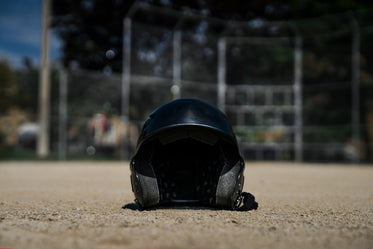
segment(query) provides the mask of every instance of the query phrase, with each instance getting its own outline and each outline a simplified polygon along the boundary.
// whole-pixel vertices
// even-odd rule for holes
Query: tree
[[[14,104],[19,89],[18,84],[18,78],[17,76],[11,68],[7,60],[5,59],[1,59],[0,62],[0,80],[1,84],[0,93],[0,109],[5,112],[10,107]]]
[[[63,42],[62,61],[66,67],[78,65],[81,69],[100,70],[108,69],[116,72],[121,72],[122,51],[123,19],[135,1],[131,0],[54,0],[52,9],[54,30]],[[341,0],[337,1],[309,0],[301,1],[297,0],[285,1],[276,0],[262,1],[249,1],[201,0],[142,0],[141,3],[183,11],[187,11],[206,16],[220,18],[228,21],[233,20],[248,21],[258,19],[262,20],[277,21],[310,17],[359,9],[373,7],[372,3],[368,1]],[[146,22],[153,23],[152,17],[139,13],[141,20]]]
[[[106,1],[102,0],[98,1],[80,0],[81,1],[71,0],[57,0],[53,2],[53,14],[52,23],[55,31],[63,42],[63,51],[62,60],[65,67],[73,66],[78,64],[81,69],[102,70],[106,67],[111,67],[113,71],[121,71],[122,41],[122,19],[134,1]]]

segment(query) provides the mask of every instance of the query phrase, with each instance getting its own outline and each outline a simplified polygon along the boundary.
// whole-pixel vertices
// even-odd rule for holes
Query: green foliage
[[[36,114],[37,113],[38,105],[38,96],[39,74],[39,70],[36,68],[28,68],[23,71],[18,71],[17,73],[19,80],[19,91],[17,101],[17,105],[24,110],[25,110],[31,113]]]
[[[317,127],[318,126],[312,127],[308,127],[304,128],[303,138],[305,143],[344,143],[348,142],[349,139],[351,139],[351,125],[343,125],[345,126],[337,127],[339,128],[327,126],[321,127],[323,126]]]
[[[293,74],[292,70],[293,66],[293,47],[288,44],[270,43],[268,44],[255,44],[237,45],[233,46],[229,49],[227,61],[227,82],[230,84],[259,84],[268,84],[272,85],[277,84],[289,84],[292,80]]]
[[[368,8],[372,8],[372,3],[368,1],[344,0],[329,1],[319,0],[292,0],[288,2],[291,7],[291,18],[298,19],[304,19],[308,17],[313,17],[318,16],[327,15],[331,13],[340,13],[348,11],[353,10]]]
[[[39,69],[32,66],[26,57],[24,60],[24,67],[17,69],[13,69],[6,60],[0,60],[0,80],[1,84],[0,93],[0,108],[4,113],[11,108],[18,108],[28,113],[28,116],[32,118],[36,118],[38,107],[39,81]],[[52,70],[51,75],[51,98],[52,114],[56,114],[58,107],[59,76],[56,70]]]
[[[12,107],[16,107],[26,111],[27,112],[32,115],[36,115],[37,109],[38,85],[38,81],[39,73],[38,69],[34,68],[29,64],[29,66],[22,69],[14,70],[6,60],[0,60],[0,80],[1,84],[0,93],[0,110],[6,111]],[[25,64],[27,61],[25,59]]]
[[[13,105],[17,98],[16,98],[19,91],[19,86],[18,84],[19,80],[16,74],[11,68],[9,64],[6,60],[2,59],[1,61],[0,59],[0,80],[1,84],[0,93],[0,110],[4,111],[8,110],[9,107]]]
[[[235,126],[234,131],[237,137],[239,137],[242,141],[249,142],[258,142],[256,138],[257,136],[257,130],[253,129],[249,127],[236,127]]]

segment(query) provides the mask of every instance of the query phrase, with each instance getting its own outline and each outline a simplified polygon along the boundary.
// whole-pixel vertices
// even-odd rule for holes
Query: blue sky
[[[40,65],[41,37],[41,21],[42,5],[41,0],[0,0],[0,58],[6,58],[13,67],[20,67],[22,64],[22,58],[26,56],[32,59],[34,65]],[[60,54],[59,49],[60,43],[56,36],[51,31],[50,38],[50,56],[51,60],[57,60]]]

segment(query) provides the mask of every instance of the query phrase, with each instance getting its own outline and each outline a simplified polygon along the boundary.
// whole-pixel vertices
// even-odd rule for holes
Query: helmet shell
[[[230,125],[225,115],[218,109],[212,105],[197,99],[189,98],[185,98],[183,99],[178,99],[161,106],[154,111],[152,113],[146,121],[141,132],[137,145],[137,149],[154,135],[156,134],[172,128],[184,126],[195,126],[207,128],[217,132],[232,143],[237,145],[237,141]]]
[[[243,172],[244,168],[244,162],[240,154],[236,139],[232,129],[225,115],[218,109],[212,105],[200,100],[187,98],[175,100],[161,106],[154,111],[145,122],[138,140],[136,152],[131,161],[131,179],[132,189],[139,204],[144,208],[162,204],[186,202],[201,205],[217,206],[230,209],[235,209],[238,197],[242,191],[244,180]]]

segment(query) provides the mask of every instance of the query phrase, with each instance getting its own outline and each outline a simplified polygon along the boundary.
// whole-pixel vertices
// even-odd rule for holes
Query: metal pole
[[[50,81],[49,58],[49,40],[50,18],[50,9],[52,0],[43,0],[42,25],[42,36],[41,59],[41,64],[39,84],[39,121],[40,127],[38,137],[37,149],[37,153],[38,157],[44,157],[48,156],[49,152],[49,131],[50,121],[49,117],[50,107]]]
[[[122,160],[128,158],[128,146],[129,136],[126,136],[125,132],[126,128],[125,126],[129,120],[130,95],[131,66],[131,18],[124,18],[123,27],[123,52],[122,79],[121,98],[122,102],[121,103],[121,109],[122,131],[123,136],[121,146],[122,144],[121,155]]]
[[[66,160],[67,142],[66,132],[67,128],[67,75],[65,71],[64,70],[60,70],[60,82],[59,110],[59,160]]]
[[[226,78],[226,39],[224,38],[220,38],[218,42],[218,84],[217,99],[217,103],[218,107],[221,111],[225,112],[225,108]]]
[[[295,161],[303,161],[303,130],[302,111],[303,107],[302,92],[302,40],[301,36],[297,34],[295,38],[295,42],[294,73],[294,88],[295,122],[295,141],[294,145],[295,155]]]
[[[180,95],[181,87],[181,35],[182,34],[180,30],[176,30],[174,33],[173,40],[173,84],[171,88],[171,92],[173,96],[173,100],[174,99],[180,98],[181,94]]]
[[[360,105],[360,89],[359,91],[360,83],[360,63],[359,59],[360,47],[360,39],[359,37],[360,33],[359,26],[354,16],[355,15],[351,15],[352,21],[352,58],[351,62],[352,70],[352,113],[351,112],[352,120],[352,132],[353,144],[358,152],[356,157],[353,160],[354,163],[358,163],[360,158],[359,157],[359,149],[358,147],[360,139],[360,111],[359,113]]]

